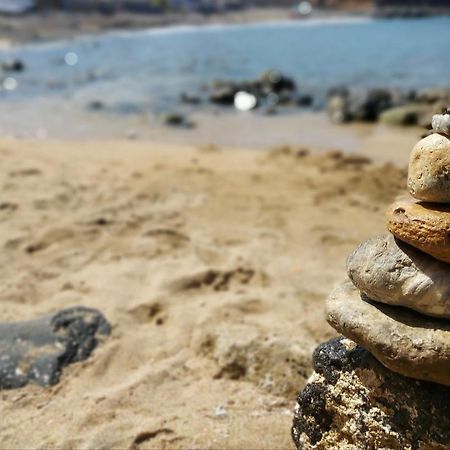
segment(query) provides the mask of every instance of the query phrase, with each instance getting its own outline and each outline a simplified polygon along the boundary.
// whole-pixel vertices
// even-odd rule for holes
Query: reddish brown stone
[[[387,211],[387,228],[395,237],[417,248],[439,260],[450,263],[450,205],[444,205],[419,202],[409,198],[404,198],[395,202]]]

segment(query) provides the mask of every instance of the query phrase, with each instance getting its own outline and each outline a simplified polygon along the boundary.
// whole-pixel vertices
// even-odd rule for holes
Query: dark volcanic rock
[[[234,102],[234,98],[236,94],[241,88],[232,82],[227,83],[223,82],[217,82],[212,86],[209,98],[210,102],[221,105],[232,105]]]
[[[408,449],[448,450],[450,443],[450,388],[436,384],[414,380],[394,373],[385,368],[368,352],[349,339],[339,338],[330,341],[318,347],[313,355],[314,373],[306,387],[299,394],[293,422],[292,435],[298,449],[336,450],[341,449],[382,449],[399,450]]]
[[[258,84],[262,85],[263,90],[266,89],[271,92],[278,93],[285,91],[290,91],[292,92],[296,90],[296,85],[295,81],[291,78],[284,75],[280,72],[276,70],[268,70],[262,74],[258,80],[256,80],[253,84],[257,86]]]
[[[57,313],[34,320],[14,323],[0,323],[0,389],[12,389],[24,386],[30,381],[41,386],[51,385],[58,382],[63,368],[69,364],[87,359],[102,338],[110,333],[110,325],[98,310],[81,307],[76,307],[63,310]]]
[[[183,113],[174,111],[175,112],[170,112],[166,113],[163,117],[163,121],[165,125],[172,127],[191,128],[192,128],[196,125],[191,121],[189,120],[187,116]]]
[[[258,103],[266,104],[270,106],[279,105],[298,106],[300,100],[309,106],[313,100],[311,96],[304,95],[301,97],[298,96],[296,83],[293,79],[275,70],[268,70],[255,79],[240,81],[217,80],[211,84],[208,88],[209,93],[208,97],[210,102],[224,106],[230,106],[234,104],[235,95],[240,91],[247,92],[254,95],[258,99]]]
[[[22,60],[15,59],[14,60],[6,61],[2,63],[1,68],[6,72],[21,72],[25,70],[25,65]]]
[[[354,94],[344,87],[339,87],[330,90],[328,94],[327,111],[332,121],[339,123],[354,121],[372,122],[377,121],[381,113],[392,107],[394,100],[394,93],[385,89],[372,89],[368,91],[362,96]]]

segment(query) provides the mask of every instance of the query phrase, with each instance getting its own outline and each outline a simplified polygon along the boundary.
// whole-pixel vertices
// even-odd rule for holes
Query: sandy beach
[[[313,372],[312,354],[316,346],[337,334],[325,321],[325,299],[346,277],[346,258],[365,239],[386,232],[385,210],[406,187],[406,164],[413,146],[426,131],[426,121],[408,119],[400,126],[376,119],[399,99],[395,81],[418,96],[448,72],[447,62],[434,64],[448,44],[446,20],[399,23],[355,19],[291,27],[289,10],[274,8],[208,16],[192,15],[118,16],[38,14],[18,19],[0,18],[0,45],[4,50],[0,122],[0,322],[27,321],[78,306],[98,309],[111,324],[111,336],[105,337],[88,358],[65,367],[58,383],[47,388],[32,384],[0,392],[0,449],[217,449],[254,450],[294,449],[291,430],[296,397]],[[248,80],[266,88],[255,111],[234,107],[236,92],[225,106],[212,97],[214,80]],[[332,123],[325,110],[326,87],[340,80],[347,86],[376,92],[363,107],[342,95],[347,124]],[[195,28],[184,34],[179,28],[135,33],[130,31],[173,24],[201,25],[212,24],[283,22],[283,26]],[[262,85],[259,73],[274,66],[288,76]],[[281,81],[290,86],[288,102],[282,101]],[[312,102],[300,105],[298,94],[312,94]],[[341,53],[328,44],[341,35]],[[19,364],[11,366],[13,377],[24,375]],[[410,47],[411,30],[422,39]],[[405,43],[388,50],[391,42]],[[377,93],[376,85],[390,90]]]
[[[59,384],[46,389],[31,386],[1,393],[0,447],[9,449],[38,448],[200,448],[269,449],[292,448],[290,429],[295,398],[312,371],[310,355],[317,344],[334,335],[324,318],[324,300],[331,289],[345,278],[345,258],[359,242],[384,230],[383,210],[405,186],[404,163],[371,162],[370,158],[335,152],[310,153],[306,148],[284,147],[260,152],[204,146],[157,145],[154,141],[32,141],[3,139],[0,145],[0,258],[3,269],[0,275],[0,312],[3,321],[25,320],[70,306],[82,305],[101,309],[113,326],[112,336],[86,361],[67,367]]]

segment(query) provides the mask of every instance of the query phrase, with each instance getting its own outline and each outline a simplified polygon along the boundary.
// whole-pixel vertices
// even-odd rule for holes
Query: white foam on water
[[[334,18],[312,19],[268,21],[251,23],[229,24],[215,24],[193,25],[178,25],[163,27],[154,27],[143,30],[133,30],[105,32],[109,35],[113,35],[125,38],[140,35],[156,35],[183,34],[194,33],[199,31],[212,32],[227,30],[243,30],[287,27],[294,28],[319,27],[322,26],[362,24],[374,22],[376,19],[368,17],[347,17],[345,18]]]

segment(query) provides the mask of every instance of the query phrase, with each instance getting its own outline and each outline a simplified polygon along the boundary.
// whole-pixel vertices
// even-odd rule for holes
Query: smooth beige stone
[[[450,321],[446,320],[429,318],[406,308],[391,306],[371,301],[357,290],[351,283],[347,282],[333,292],[327,300],[328,320],[331,326],[346,337],[354,341],[374,355],[384,366],[395,372],[408,377],[434,382],[450,386]]]
[[[408,189],[412,196],[416,199],[429,202],[450,203],[450,138],[441,134],[433,134],[418,142],[411,153],[409,165],[408,180]]]
[[[387,234],[388,235],[373,238],[361,244],[348,258],[347,267],[349,278],[358,289],[366,294],[372,299],[383,303],[400,306],[404,306],[425,314],[443,318],[450,318],[450,266],[435,259],[419,251]]]
[[[386,214],[388,230],[397,238],[409,244],[443,262],[450,263],[450,205],[436,204],[421,202],[409,198],[405,198],[397,201],[389,207]]]

